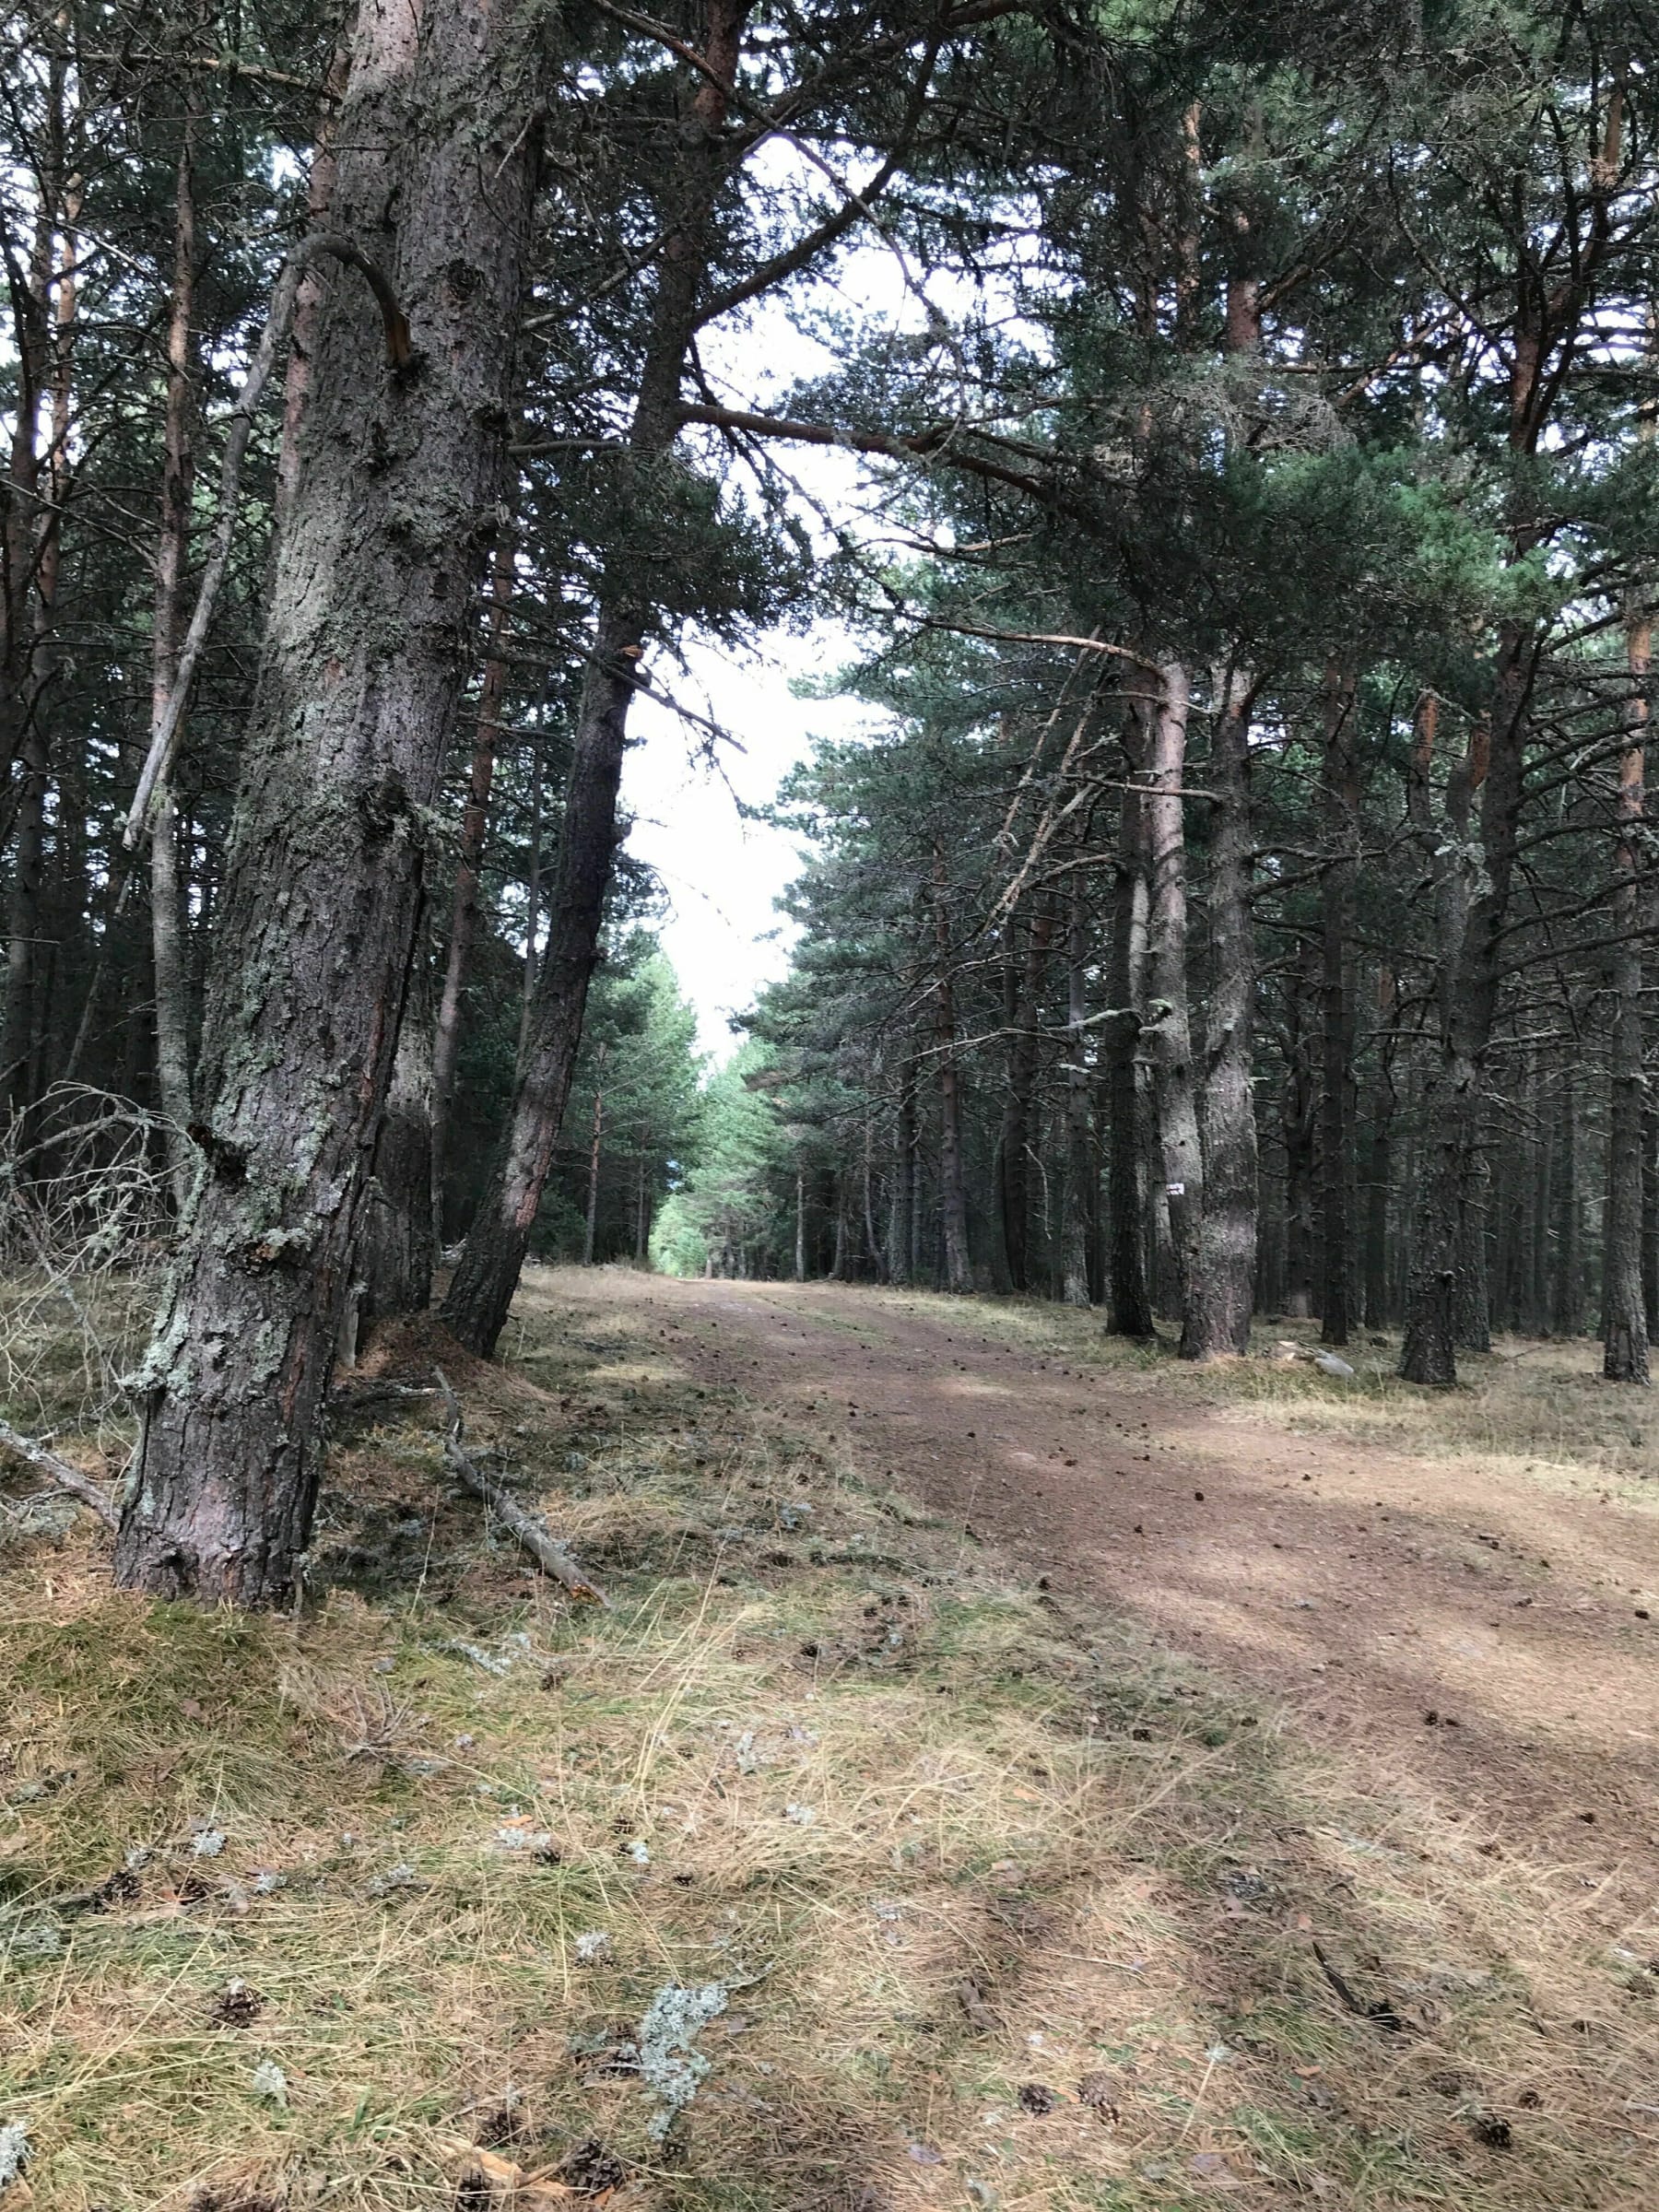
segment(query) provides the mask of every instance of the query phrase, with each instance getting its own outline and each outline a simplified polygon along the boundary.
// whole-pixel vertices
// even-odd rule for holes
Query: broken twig
[[[549,1574],[564,1585],[576,1597],[609,1609],[609,1602],[603,1592],[577,1567],[561,1542],[549,1532],[538,1517],[527,1512],[499,1484],[482,1471],[463,1446],[464,1418],[460,1402],[441,1369],[432,1371],[451,1417],[443,1448],[444,1463],[453,1476],[485,1501],[499,1520]]]
[[[116,1527],[118,1517],[115,1506],[107,1493],[87,1475],[49,1450],[46,1446],[0,1420],[0,1445],[17,1455],[93,1512],[110,1529]]]

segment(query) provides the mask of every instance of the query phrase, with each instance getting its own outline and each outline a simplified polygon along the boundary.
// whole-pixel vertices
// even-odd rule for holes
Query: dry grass
[[[1124,1629],[1010,1585],[912,1509],[859,1488],[823,1439],[781,1428],[733,1394],[696,1391],[640,1314],[575,1317],[546,1281],[523,1301],[515,1370],[467,1371],[469,1432],[521,1468],[615,1598],[614,1613],[573,1612],[441,1487],[435,1408],[388,1397],[344,1420],[317,1549],[317,1591],[299,1621],[209,1616],[111,1596],[89,1534],[13,1539],[0,1561],[0,2118],[27,2124],[36,2211],[330,2204],[401,2212],[456,2204],[456,2136],[492,2141],[534,2171],[597,2137],[629,2168],[611,2205],[715,2212],[1002,2206],[1004,2212],[1184,2212],[1215,2200],[1363,2207],[1638,2206],[1659,2135],[1659,1931],[1556,1865],[1499,1855],[1442,1805],[1359,1796],[1280,1725]],[[729,2007],[701,2039],[710,2077],[665,2146],[648,2136],[649,2100],[617,2055],[657,1989],[720,1981]],[[1070,1354],[1081,1345],[1065,1317],[988,1306],[985,1325],[1050,1329]],[[1392,2006],[1382,2022],[1347,2010],[1314,1956],[1315,1938],[1360,1999]],[[1104,2070],[1115,2121],[1076,2094]],[[286,2105],[254,2086],[261,2059],[281,2069]],[[1021,2106],[1030,2084],[1056,2092],[1053,2112]],[[600,1932],[609,1955],[583,1963],[577,1939]]]

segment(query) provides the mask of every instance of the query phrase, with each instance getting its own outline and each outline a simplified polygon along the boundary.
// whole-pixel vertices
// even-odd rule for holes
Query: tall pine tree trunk
[[[1112,1333],[1142,1340],[1157,1333],[1147,1280],[1138,1062],[1143,1030],[1148,892],[1145,866],[1145,800],[1131,780],[1122,793],[1113,889],[1109,989],[1112,1017],[1105,1036],[1110,1114],[1107,1167],[1110,1240],[1108,1258],[1109,1324]],[[1126,735],[1140,728],[1137,717],[1126,724]],[[1141,765],[1138,747],[1131,768]]]
[[[1095,1150],[1091,1123],[1092,1084],[1087,1059],[1087,999],[1086,978],[1087,921],[1080,874],[1074,869],[1069,888],[1067,949],[1067,1035],[1065,1077],[1066,1167],[1062,1236],[1062,1297],[1066,1305],[1086,1309],[1089,1303],[1088,1265],[1094,1218]]]
[[[187,112],[179,158],[175,206],[174,264],[167,339],[167,375],[160,527],[158,543],[152,641],[151,740],[165,719],[177,675],[179,653],[187,619],[183,594],[194,471],[191,423],[195,247],[194,168],[195,116]],[[187,1133],[193,1118],[189,1055],[189,982],[183,884],[180,870],[179,823],[170,782],[164,778],[158,785],[150,849],[150,901],[155,991],[158,1080],[174,1204],[181,1216],[188,1199],[197,1157]]]
[[[443,982],[432,1044],[429,1206],[434,1245],[441,1245],[448,1129],[461,1033],[463,995],[478,920],[478,894],[507,671],[503,650],[514,566],[511,542],[504,538],[496,551],[492,571],[487,652],[470,765],[468,794],[463,814]]]
[[[1636,613],[1627,625],[1627,659],[1632,691],[1627,709],[1627,742],[1620,755],[1616,799],[1617,834],[1612,923],[1611,983],[1614,1006],[1606,1202],[1604,1236],[1604,1376],[1611,1381],[1647,1384],[1649,1326],[1642,1267],[1644,1185],[1643,1116],[1646,1096],[1642,1009],[1643,959],[1640,938],[1641,845],[1643,835],[1647,688],[1652,673],[1652,626],[1646,613]]]
[[[515,18],[475,0],[362,0],[343,111],[331,224],[390,279],[413,331],[414,359],[387,371],[378,314],[358,273],[336,270],[315,333],[293,497],[276,556],[268,622],[208,985],[199,1077],[199,1142],[208,1158],[142,1376],[143,1430],[124,1488],[114,1560],[118,1582],[165,1594],[267,1603],[289,1591],[309,1536],[318,1480],[318,1430],[347,1297],[360,1201],[391,1072],[421,897],[427,819],[438,793],[468,653],[468,615],[505,493],[507,407],[529,237],[536,99]]]
[[[558,1138],[578,1053],[618,835],[617,801],[639,661],[655,611],[630,552],[620,556],[600,582],[598,617],[578,710],[551,903],[548,943],[536,982],[509,1125],[444,1302],[443,1320],[463,1343],[486,1357],[492,1352],[512,1302]],[[712,214],[729,157],[724,139],[748,0],[710,0],[700,75],[678,135],[684,160],[660,253],[658,288],[624,465],[640,470],[641,494],[680,430],[681,383],[706,269],[717,241]]]
[[[1247,1352],[1254,1298],[1257,1252],[1258,1145],[1252,1067],[1255,983],[1254,932],[1250,911],[1253,836],[1249,782],[1250,688],[1247,679],[1230,670],[1221,678],[1207,773],[1215,805],[1211,846],[1210,919],[1213,973],[1206,1018],[1206,1063],[1201,1092],[1201,1131],[1206,1180],[1198,1268],[1187,1306],[1191,1356],[1199,1359]]]
[[[1181,1356],[1200,1357],[1191,1302],[1199,1272],[1205,1188],[1192,1051],[1187,978],[1187,901],[1183,789],[1189,704],[1187,670],[1172,658],[1160,663],[1147,751],[1146,791],[1150,890],[1148,911],[1148,977],[1151,1004],[1147,1030],[1155,1077],[1159,1147],[1178,1306],[1182,1320]]]
[[[1353,1147],[1354,1027],[1350,960],[1359,830],[1359,792],[1354,725],[1355,688],[1352,677],[1334,665],[1326,674],[1321,783],[1329,857],[1324,872],[1321,909],[1321,1341],[1339,1347],[1349,1342],[1353,1225],[1348,1204]]]
[[[936,971],[935,987],[935,1031],[937,1058],[940,1114],[939,1171],[943,1286],[949,1294],[964,1295],[971,1288],[962,1135],[961,1089],[956,1042],[956,1018],[952,947],[943,841],[935,840],[933,900]]]

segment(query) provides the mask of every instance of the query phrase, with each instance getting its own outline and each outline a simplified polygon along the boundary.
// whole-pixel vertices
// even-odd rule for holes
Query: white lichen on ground
[[[665,2137],[681,2112],[690,2104],[710,2071],[710,2061],[695,2049],[696,2040],[705,2026],[726,2009],[729,1995],[724,1984],[713,1983],[693,1987],[670,1983],[657,1992],[641,2023],[637,2046],[641,2078],[659,2106],[647,2130],[655,2140]]]

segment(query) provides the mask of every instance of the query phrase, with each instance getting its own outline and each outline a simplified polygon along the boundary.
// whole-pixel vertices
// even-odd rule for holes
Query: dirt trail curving
[[[968,1307],[837,1286],[668,1281],[616,1270],[582,1276],[578,1294],[598,1307],[647,1305],[674,1354],[707,1380],[734,1387],[834,1441],[866,1477],[885,1475],[1060,1594],[1136,1615],[1161,1641],[1284,1703],[1296,1725],[1377,1783],[1457,1809],[1500,1847],[1503,1835],[1583,1869],[1642,1881],[1659,1858],[1659,1516],[1513,1478],[1472,1491],[1467,1465],[1295,1434],[1220,1405],[1202,1408],[991,1339]]]

